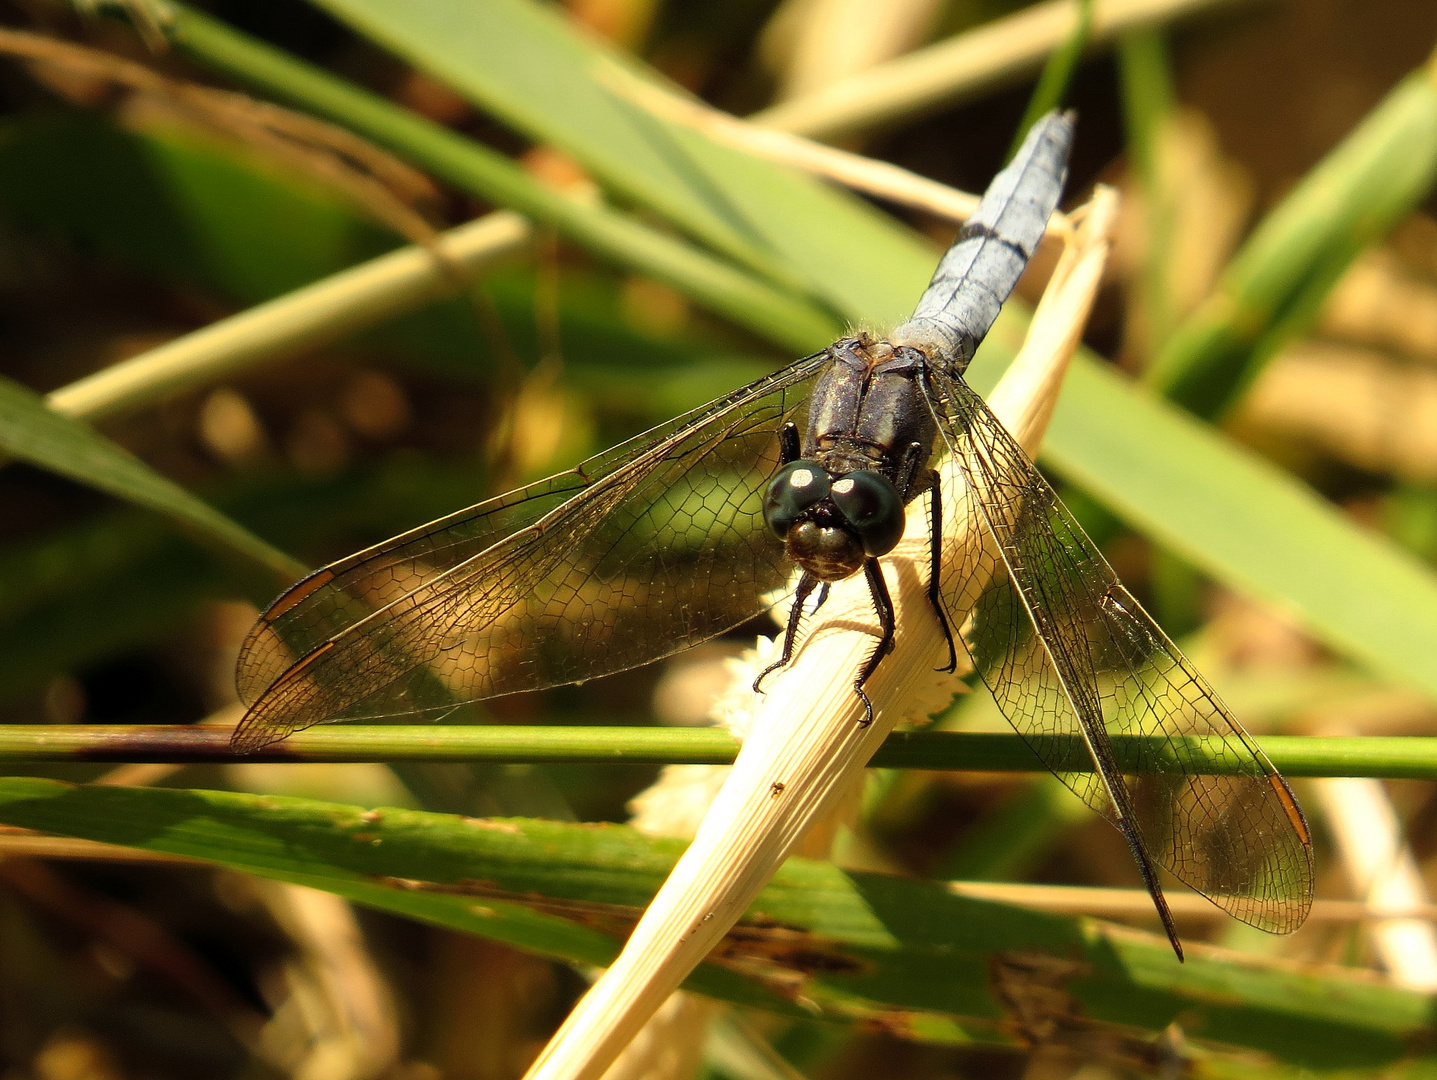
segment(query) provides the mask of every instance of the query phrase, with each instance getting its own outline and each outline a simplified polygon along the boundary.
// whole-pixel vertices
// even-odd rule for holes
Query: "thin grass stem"
[[[0,762],[84,761],[122,763],[384,762],[407,761],[493,763],[730,764],[740,745],[735,737],[719,728],[658,728],[630,726],[525,726],[347,725],[309,729],[256,753],[237,755],[229,748],[229,729],[206,725],[0,725]],[[1352,777],[1437,779],[1437,737],[1347,737],[1271,735],[1260,741],[1276,767],[1288,777]],[[1038,772],[1047,771],[1020,736],[1010,732],[901,731],[890,734],[872,758],[871,767],[941,771]],[[1207,775],[1230,773],[1235,755],[1227,753],[1222,738],[1188,739],[1184,749]],[[1117,756],[1136,772],[1163,752],[1164,740],[1114,736]],[[1091,756],[1077,739],[1069,749],[1071,771],[1091,770]]]

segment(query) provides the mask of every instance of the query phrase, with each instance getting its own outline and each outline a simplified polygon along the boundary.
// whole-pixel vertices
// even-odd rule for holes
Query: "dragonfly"
[[[1159,865],[1241,921],[1278,933],[1296,930],[1312,905],[1314,866],[1309,829],[1291,788],[1198,671],[1135,600],[1026,454],[962,375],[1036,248],[1064,187],[1075,120],[1055,111],[1036,123],[941,260],[913,315],[885,338],[853,335],[558,474],[445,517],[322,568],[291,587],[264,612],[241,647],[236,686],[247,708],[231,745],[248,753],[317,723],[448,714],[459,703],[587,680],[654,661],[729,630],[769,608],[776,593],[793,597],[775,669],[790,663],[809,596],[821,605],[830,583],[863,574],[879,620],[879,642],[852,682],[869,723],[873,708],[863,687],[894,645],[894,613],[879,562],[901,538],[910,505],[928,503],[931,536],[928,599],[948,644],[950,671],[958,664],[956,636],[1008,721],[1063,783],[1122,832],[1178,958],[1183,952],[1158,876]],[[940,459],[953,457],[981,527],[959,565],[943,565]],[[1225,768],[1205,771],[1196,751],[1219,745]],[[1132,753],[1120,760],[1113,739],[1137,735]],[[1092,760],[1076,765],[1069,752],[1076,739]],[[974,606],[972,581],[985,583]]]

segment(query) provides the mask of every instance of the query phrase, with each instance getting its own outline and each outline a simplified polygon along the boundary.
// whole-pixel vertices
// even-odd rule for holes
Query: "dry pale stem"
[[[255,897],[286,932],[300,953],[286,961],[284,982],[290,992],[260,1034],[266,1056],[298,1080],[367,1080],[388,1074],[399,1055],[398,1022],[391,991],[374,962],[350,903],[337,895],[289,883],[263,880],[251,882]]]
[[[110,862],[156,863],[186,865],[197,865],[198,861],[181,856],[71,837],[52,836],[19,827],[0,826],[0,861],[11,858],[71,859]]]
[[[647,1020],[741,916],[776,869],[794,851],[814,823],[828,815],[861,780],[867,762],[898,721],[920,719],[950,699],[958,680],[935,672],[947,651],[923,590],[927,572],[925,514],[911,513],[908,536],[884,562],[897,620],[896,646],[867,686],[877,711],[874,723],[862,727],[863,709],[852,688],[852,678],[874,648],[876,627],[867,591],[861,577],[837,584],[791,666],[768,679],[748,738],[695,838],[643,916],[617,960],[595,983],[528,1072],[528,1080],[589,1080],[600,1076]],[[1027,342],[991,400],[997,413],[1030,452],[1036,448],[1101,275],[1116,205],[1116,193],[1100,188],[1033,319]],[[975,522],[960,496],[946,499],[945,541],[950,552],[961,552]],[[954,462],[945,462],[944,491],[960,493],[964,487]]]
[[[948,883],[948,890],[957,895],[980,900],[1001,902],[1043,911],[1108,918],[1115,917],[1135,917],[1156,923],[1157,917],[1150,894],[1145,889],[1136,889],[978,881],[955,881]],[[1319,900],[1315,901],[1309,917],[1309,923],[1373,923],[1420,920],[1437,923],[1437,904],[1419,902],[1407,907],[1376,906],[1365,900]],[[1231,917],[1200,894],[1175,893],[1167,898],[1172,911],[1182,919],[1224,920]]]
[[[1391,250],[1379,249],[1363,253],[1346,272],[1325,301],[1318,331],[1336,339],[1373,346],[1430,363],[1437,363],[1437,288],[1410,272]],[[1433,238],[1430,234],[1423,239],[1430,244]]]
[[[878,5],[869,0],[790,0],[779,5],[764,29],[759,46],[764,65],[778,78],[777,97],[785,100],[815,92],[856,71],[865,70],[910,51],[927,37],[938,14],[941,0],[886,0]]]
[[[1395,914],[1430,907],[1430,896],[1413,852],[1404,839],[1402,825],[1381,781],[1365,777],[1334,777],[1322,779],[1314,785],[1324,812],[1324,819],[1356,895],[1374,915]],[[1437,990],[1437,930],[1428,918],[1387,918],[1368,927],[1368,936],[1394,984],[1425,992]]]
[[[1035,70],[1052,51],[1070,35],[1079,15],[1077,0],[1047,0],[883,64],[853,74],[812,93],[769,107],[750,118],[762,125],[826,140],[860,132],[967,97]],[[1095,44],[1111,39],[1126,30],[1162,23],[1213,5],[1215,0],[1098,0],[1094,9],[1089,41]]]
[[[353,330],[454,292],[453,265],[475,270],[527,244],[532,230],[526,220],[510,211],[498,211],[440,234],[432,246],[408,246],[341,272],[183,336],[54,391],[46,398],[50,408],[69,416],[95,420],[245,370],[260,362],[277,361],[336,338]]]
[[[660,117],[693,128],[717,142],[798,169],[898,205],[918,209],[957,222],[964,221],[976,210],[980,197],[937,182],[886,162],[830,147],[800,136],[748,122],[642,79],[616,64],[605,64],[596,75],[613,90]],[[1054,213],[1048,222],[1048,232],[1065,238],[1071,230],[1066,215]]]

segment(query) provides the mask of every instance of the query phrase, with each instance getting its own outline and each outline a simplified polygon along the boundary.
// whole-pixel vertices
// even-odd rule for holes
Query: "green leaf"
[[[1009,162],[1017,152],[1032,125],[1048,112],[1061,106],[1067,96],[1072,78],[1088,44],[1092,27],[1094,0],[1079,0],[1077,20],[1069,36],[1054,49],[1044,66],[1004,160]]]
[[[321,6],[425,72],[441,79],[478,106],[536,140],[561,148],[617,193],[638,202],[734,258],[785,285],[803,287],[847,316],[890,325],[906,315],[928,278],[934,256],[928,246],[857,199],[812,178],[725,147],[684,126],[655,116],[623,97],[617,79],[655,80],[658,76],[578,30],[556,10],[527,0],[431,0],[421,5],[396,5],[386,0],[319,0]]]
[[[1041,1006],[1053,1020],[1122,1025],[1105,1033],[1119,1052],[1142,1050],[1156,1032],[1181,1019],[1186,1037],[1210,1046],[1263,1051],[1293,1065],[1334,1069],[1388,1065],[1431,1043],[1432,998],[1335,969],[1304,971],[1287,964],[1197,948],[1183,965],[1157,936],[955,896],[939,885],[874,874],[845,873],[832,865],[793,858],[781,869],[719,951],[690,978],[689,987],[714,996],[794,1015],[809,1015],[794,999],[827,1018],[868,1022],[899,1036],[927,1041],[1008,1043],[1034,1015],[1011,1010]],[[72,786],[38,778],[0,779],[0,822],[204,860],[245,872],[321,888],[396,914],[476,933],[565,960],[596,965],[610,959],[684,846],[678,841],[649,838],[623,827],[457,817],[408,810],[368,810],[301,799],[204,791]]]
[[[1363,529],[1305,484],[1181,409],[1143,390],[1085,351],[1079,351],[1069,372],[1044,445],[1043,463],[1106,505],[1127,523],[1218,580],[1285,611],[1321,641],[1373,669],[1437,696],[1437,578],[1415,558],[1378,534]],[[982,392],[994,384],[1005,335],[994,335],[994,345],[969,379]]]
[[[305,573],[304,565],[275,548],[173,482],[164,477],[83,422],[64,417],[47,408],[42,398],[21,385],[0,377],[0,450],[11,456],[160,513],[197,536],[286,582]]]
[[[1232,404],[1281,344],[1311,325],[1323,298],[1358,253],[1387,232],[1431,191],[1437,175],[1437,62],[1405,79],[1267,215],[1227,268],[1214,294],[1180,327],[1149,370],[1148,379],[1169,396],[1201,415],[1216,416]]]
[[[513,209],[544,222],[597,253],[671,284],[718,312],[790,348],[807,351],[830,339],[837,328],[833,315],[790,290],[779,287],[595,201],[572,197],[542,183],[502,154],[176,3],[165,30],[177,47],[209,65],[286,100],[296,102],[395,151],[462,190]]]

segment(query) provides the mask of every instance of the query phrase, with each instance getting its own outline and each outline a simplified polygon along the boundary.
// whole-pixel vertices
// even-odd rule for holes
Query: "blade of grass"
[[[710,309],[792,349],[806,352],[827,342],[840,328],[836,320],[802,298],[785,292],[699,250],[602,205],[568,196],[537,181],[509,158],[179,4],[167,29],[176,48],[236,79],[321,114],[400,154],[463,191],[498,203],[549,225],[597,254],[671,284]]]
[[[1138,288],[1139,317],[1145,336],[1144,360],[1151,358],[1151,349],[1167,340],[1173,326],[1167,285],[1175,214],[1175,195],[1163,182],[1158,165],[1159,146],[1174,117],[1175,103],[1174,89],[1163,34],[1155,28],[1126,33],[1119,42],[1118,59],[1129,159],[1141,189],[1146,228],[1145,244]]]
[[[908,1040],[1013,1044],[1014,1003],[1036,975],[1066,1014],[1139,1029],[1127,1049],[1142,1052],[1156,1033],[1178,1019],[1211,1049],[1231,1046],[1260,1051],[1297,1066],[1369,1068],[1406,1059],[1431,1042],[1432,997],[1395,989],[1342,968],[1312,969],[1194,946],[1186,964],[1179,964],[1156,936],[952,894],[942,885],[840,870],[831,865],[792,858],[756,900],[746,919],[687,984],[699,992],[789,1015],[866,1022]],[[201,860],[258,875],[321,888],[399,915],[490,937],[570,962],[604,964],[683,849],[683,842],[650,838],[623,827],[455,817],[416,811],[374,810],[282,797],[206,791],[72,786],[38,778],[0,779],[0,822]]]
[[[1149,28],[1127,32],[1119,39],[1118,56],[1127,151],[1132,164],[1138,171],[1145,188],[1151,190],[1155,179],[1157,144],[1162,125],[1170,118],[1175,106],[1172,76],[1161,31]]]
[[[1080,59],[1088,44],[1092,28],[1095,0],[1080,0],[1076,20],[1070,33],[1052,53],[1044,66],[1004,161],[1010,161],[1019,148],[1032,125],[1046,113],[1061,106],[1066,97],[1071,80]]]
[[[86,424],[52,412],[40,397],[17,383],[0,378],[0,452],[162,514],[195,537],[264,572],[267,578],[287,582],[306,572],[303,564],[277,549],[142,462]]]
[[[1427,196],[1437,178],[1437,56],[1402,82],[1267,216],[1231,262],[1215,293],[1179,327],[1147,372],[1148,383],[1199,415],[1214,417],[1227,410],[1282,343],[1309,327],[1322,300],[1358,252],[1379,238]]]
[[[869,319],[878,310],[886,322],[904,316],[913,301],[904,270],[914,256],[929,257],[926,246],[845,192],[731,149],[635,104],[614,85],[618,77],[651,86],[658,76],[578,29],[558,11],[529,0],[494,0],[480,5],[463,0],[433,0],[421,6],[396,6],[383,0],[320,0],[320,5],[379,44],[440,79],[477,106],[536,141],[559,147],[623,200],[634,200],[678,227],[778,283],[814,295],[849,319]]]
[[[725,730],[635,727],[482,725],[472,726],[347,725],[306,730],[261,751],[237,755],[229,748],[227,730],[189,725],[26,725],[0,725],[0,761],[207,762],[342,762],[393,761],[624,764],[731,764],[740,743]],[[1362,776],[1386,778],[1437,779],[1437,737],[1332,737],[1271,735],[1262,739],[1263,748],[1282,773],[1295,777]],[[943,771],[1042,772],[1047,770],[1018,735],[1012,733],[908,731],[892,733],[873,757],[871,767]],[[1235,766],[1221,738],[1191,738],[1185,752],[1210,775],[1221,775]],[[1118,759],[1140,773],[1139,762],[1156,760],[1168,747],[1164,740],[1128,736],[1113,738]],[[1071,772],[1091,771],[1091,756],[1076,738],[1065,749]]]
[[[616,66],[604,72],[601,81],[626,99],[660,117],[697,130],[720,144],[818,176],[885,202],[925,211],[958,223],[967,219],[975,210],[981,197],[946,186],[887,162],[832,147],[796,135],[752,124],[704,103],[635,76]],[[1058,211],[1048,222],[1049,233],[1070,231],[1071,223]]]
[[[480,5],[444,0],[404,9],[367,0],[319,0],[332,15],[517,129],[559,148],[590,169],[607,189],[647,206],[712,247],[768,277],[799,284],[779,254],[758,235],[741,208],[725,203],[722,176],[706,161],[694,158],[691,148],[676,141],[669,126],[637,112],[594,80],[594,71],[603,64],[623,67],[640,79],[633,62],[595,37],[579,37],[560,12],[521,0],[496,0]]]
[[[1437,696],[1437,579],[1421,562],[1380,535],[1362,529],[1299,480],[1174,406],[1143,392],[1109,367],[1081,354],[1075,360],[1054,417],[1048,442],[1058,450],[1043,457],[1056,473],[1082,488],[1135,528],[1207,574],[1290,615],[1318,639],[1372,669]],[[992,384],[992,369],[976,363],[969,380],[980,392]]]

